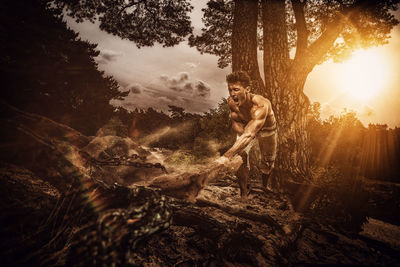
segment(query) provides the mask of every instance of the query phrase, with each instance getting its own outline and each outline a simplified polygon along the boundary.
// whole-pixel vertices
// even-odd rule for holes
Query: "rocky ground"
[[[184,171],[167,164],[168,153],[156,152],[142,147],[129,139],[116,136],[112,133],[101,131],[97,137],[87,137],[68,127],[34,114],[25,113],[2,103],[0,120],[5,127],[1,135],[0,194],[0,262],[2,266],[31,265],[60,266],[124,265],[141,266],[265,266],[273,265],[300,266],[323,264],[390,266],[400,266],[399,242],[397,237],[400,232],[395,216],[389,212],[370,212],[378,216],[365,223],[362,231],[337,226],[349,222],[344,218],[332,218],[328,213],[296,212],[296,200],[300,194],[278,193],[262,189],[258,180],[253,181],[248,203],[240,203],[239,190],[231,169],[223,169],[212,163],[206,166],[200,166]],[[385,196],[375,197],[373,203],[390,202],[391,198],[387,188],[394,192],[393,186],[379,187]],[[395,204],[391,211],[398,209]]]

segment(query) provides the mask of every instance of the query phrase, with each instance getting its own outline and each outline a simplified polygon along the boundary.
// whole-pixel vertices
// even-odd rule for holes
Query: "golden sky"
[[[315,67],[313,71],[308,78],[305,87],[305,92],[309,97],[311,101],[317,101],[321,103],[323,108],[322,112],[325,118],[332,114],[340,114],[344,108],[350,109],[356,111],[360,119],[366,127],[370,123],[387,123],[389,127],[400,126],[400,26],[396,26],[392,31],[392,37],[386,45],[375,47],[365,50],[358,51],[348,60],[342,63],[335,63],[329,61]]]

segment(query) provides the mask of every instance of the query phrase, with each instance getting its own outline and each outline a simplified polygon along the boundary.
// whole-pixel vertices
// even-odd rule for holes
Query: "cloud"
[[[184,103],[189,104],[191,101],[192,100],[185,97],[182,97],[180,98]]]
[[[116,61],[118,57],[119,57],[123,55],[123,52],[110,50],[104,49],[99,51],[101,52],[100,53],[98,57],[98,63],[100,63],[107,64],[105,63]]]
[[[137,83],[133,83],[125,87],[126,90],[124,91],[129,91],[133,94],[141,94],[144,89],[143,86]]]
[[[189,68],[192,69],[197,68],[199,65],[199,63],[188,62],[187,61],[184,65]]]
[[[160,76],[160,80],[167,82],[168,80],[168,75],[164,74],[163,74],[161,75]]]
[[[195,97],[208,98],[210,97],[211,87],[205,82],[201,80],[195,80],[191,78],[188,72],[181,72],[174,76],[170,76],[164,74],[159,77],[159,82],[162,84],[157,84],[156,86],[166,87],[167,89],[175,92],[187,97]]]
[[[190,80],[189,73],[185,72],[181,72],[176,76],[169,77],[169,76],[164,74],[160,76],[160,82],[162,82],[162,85],[173,91],[180,92],[184,92],[191,93],[193,90],[193,86],[191,81]]]
[[[167,92],[156,88],[152,86],[150,86],[145,89],[144,90],[143,92],[150,96],[154,98],[167,98],[172,101],[177,100],[178,96],[176,95],[171,94]]]
[[[189,79],[189,74],[186,72],[181,72],[179,75],[179,80],[180,82],[185,81]]]
[[[125,87],[125,89],[130,91],[129,95],[122,101],[114,101],[113,104],[123,106],[131,110],[136,108],[143,109],[150,107],[166,112],[169,110],[168,105],[174,105],[184,108],[186,112],[199,113],[207,111],[215,106],[215,101],[210,99],[211,90],[211,86],[202,80],[194,79],[186,72],[180,72],[175,75],[171,76],[164,74],[160,76],[148,84],[132,83]]]
[[[193,87],[192,83],[187,83],[184,85],[184,89],[189,92],[192,92],[193,91]]]
[[[164,74],[160,76],[161,79],[168,83],[168,85],[173,86],[180,84],[188,80],[189,80],[189,76],[188,72],[179,72],[177,76],[167,77],[169,76]]]
[[[196,83],[195,87],[196,89],[196,95],[202,97],[209,97],[210,95],[211,88],[210,87],[208,84],[200,80]]]
[[[158,98],[157,101],[159,103],[163,106],[164,105],[170,105],[174,103],[174,100],[172,100],[168,97],[166,96],[162,96]]]

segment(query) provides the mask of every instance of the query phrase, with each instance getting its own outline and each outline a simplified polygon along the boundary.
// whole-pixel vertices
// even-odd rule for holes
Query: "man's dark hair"
[[[226,79],[227,83],[235,83],[240,82],[243,87],[245,87],[250,86],[251,82],[251,79],[247,72],[245,71],[239,70],[241,71],[236,71],[226,76]]]

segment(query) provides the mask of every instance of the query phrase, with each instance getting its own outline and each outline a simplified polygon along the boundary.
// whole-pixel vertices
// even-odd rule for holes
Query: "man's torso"
[[[252,113],[253,115],[256,109],[263,105],[266,106],[266,118],[264,123],[260,130],[256,133],[256,138],[252,140],[250,144],[246,147],[244,151],[248,154],[252,146],[253,148],[255,145],[260,152],[260,158],[258,159],[263,167],[267,162],[272,162],[276,159],[277,143],[276,122],[274,114],[271,108],[267,108],[267,107],[271,107],[269,100],[261,96],[252,95],[251,100],[251,105],[243,107],[238,107],[232,102],[228,102],[231,110],[231,119],[235,121],[236,124],[240,124],[244,129],[246,126],[253,118]],[[247,166],[249,167],[249,162],[247,162]],[[229,99],[228,101],[234,101]],[[256,99],[253,98],[256,96]]]
[[[251,94],[251,105],[243,107],[238,107],[234,104],[233,104],[231,99],[228,100],[231,111],[231,119],[236,121],[236,123],[240,124],[244,127],[253,119],[252,115],[255,109],[262,105],[264,101],[268,102],[268,106],[270,106],[269,100],[261,96]],[[266,110],[267,115],[264,124],[259,132],[267,130],[272,131],[276,129],[276,122],[274,114],[271,108],[270,110]]]

